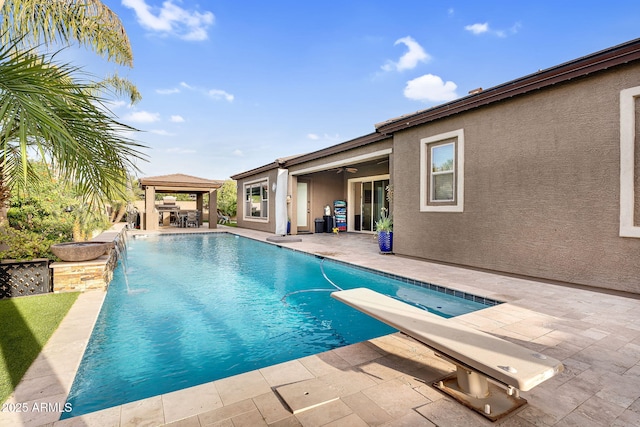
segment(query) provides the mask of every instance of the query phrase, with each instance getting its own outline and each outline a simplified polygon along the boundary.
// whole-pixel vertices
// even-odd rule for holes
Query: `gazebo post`
[[[217,228],[218,221],[217,210],[217,189],[210,189],[209,194],[209,228]]]
[[[146,230],[158,230],[158,214],[155,207],[155,186],[147,186],[145,189],[145,211],[143,229]]]
[[[196,210],[202,214],[200,216],[199,214],[198,223],[198,227],[202,226],[203,224],[203,216],[204,212],[203,207],[203,193],[199,192],[197,193],[196,194]]]

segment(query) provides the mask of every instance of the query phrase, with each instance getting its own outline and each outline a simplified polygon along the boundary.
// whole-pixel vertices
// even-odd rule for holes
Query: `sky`
[[[97,77],[116,72],[134,82],[144,99],[133,106],[120,101],[109,106],[119,120],[140,130],[132,136],[145,146],[149,162],[138,162],[139,178],[178,173],[210,179],[222,179],[272,162],[278,158],[315,151],[374,132],[376,123],[457,99],[480,87],[486,89],[639,37],[640,1],[596,1],[592,0],[520,1],[288,0],[106,0],[102,1],[121,18],[135,54],[133,68],[119,67],[79,48],[66,53],[75,63]]]

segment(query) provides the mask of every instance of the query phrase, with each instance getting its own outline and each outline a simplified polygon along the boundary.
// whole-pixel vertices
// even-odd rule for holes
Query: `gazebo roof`
[[[211,180],[192,176],[184,174],[170,174],[160,176],[140,178],[139,182],[142,188],[149,187],[155,187],[156,192],[198,193],[207,192],[222,187],[224,180]]]

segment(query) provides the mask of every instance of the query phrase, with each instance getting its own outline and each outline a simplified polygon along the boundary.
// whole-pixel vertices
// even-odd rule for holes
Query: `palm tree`
[[[38,177],[29,170],[28,154],[36,155],[47,161],[66,179],[76,182],[84,194],[94,200],[117,199],[126,186],[127,170],[136,169],[135,161],[145,157],[139,150],[143,147],[123,135],[135,129],[118,122],[104,105],[105,100],[101,95],[107,87],[117,94],[128,94],[132,102],[140,98],[135,86],[115,74],[99,82],[92,78],[79,79],[81,72],[77,67],[53,62],[53,55],[39,53],[38,49],[45,45],[63,45],[75,42],[92,49],[98,54],[119,65],[132,66],[132,54],[129,41],[119,18],[100,1],[90,0],[0,0],[0,175],[0,207],[4,205],[2,198],[4,188],[24,185],[27,180],[34,180]]]
[[[31,173],[28,154],[36,155],[49,162],[64,179],[77,183],[82,193],[95,199],[116,198],[127,178],[127,170],[136,169],[135,160],[145,158],[139,149],[143,147],[123,135],[135,129],[115,120],[104,106],[102,98],[93,91],[94,84],[90,81],[85,83],[74,77],[80,70],[70,65],[53,63],[49,55],[37,53],[33,50],[16,51],[14,45],[0,47],[0,163],[5,185],[11,188],[15,186],[25,187],[27,180],[37,179],[37,175]]]

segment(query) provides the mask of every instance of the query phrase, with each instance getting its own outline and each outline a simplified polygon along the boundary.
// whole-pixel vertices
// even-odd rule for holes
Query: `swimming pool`
[[[73,410],[62,417],[67,418],[196,385],[395,332],[390,327],[330,298],[330,292],[297,292],[301,290],[321,289],[335,290],[328,280],[345,289],[365,286],[382,293],[413,302],[447,318],[487,307],[481,303],[431,290],[340,263],[230,234],[154,235],[129,240],[126,262],[118,265],[68,398]],[[127,281],[123,269],[126,264]]]

